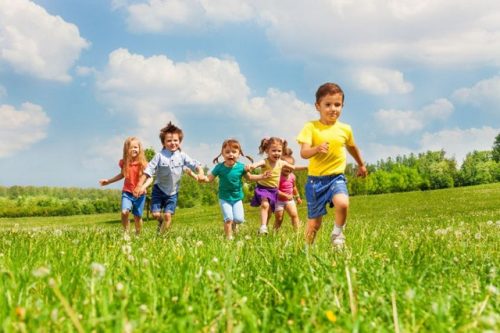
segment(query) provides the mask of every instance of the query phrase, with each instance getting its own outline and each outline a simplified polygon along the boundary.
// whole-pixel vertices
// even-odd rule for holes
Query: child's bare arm
[[[355,160],[358,165],[358,176],[364,177],[367,176],[368,172],[366,167],[361,157],[361,153],[356,145],[352,145],[354,146],[346,146],[346,149]]]
[[[317,154],[320,154],[327,153],[329,149],[329,145],[327,141],[317,146],[311,146],[310,144],[306,143],[301,143],[301,147],[300,152],[301,157],[305,159],[308,159],[312,157]]]
[[[142,193],[144,193],[148,185],[149,186],[150,185],[152,181],[152,177],[146,174],[142,174],[137,184],[135,190],[134,188],[133,194],[135,197],[139,197]]]
[[[265,165],[265,160],[262,160],[245,166],[245,171],[250,172],[257,168],[261,167]]]
[[[216,177],[212,174],[211,173],[207,175],[206,175],[201,178],[198,178],[199,183],[200,182],[204,182],[207,183],[212,182],[214,181]]]
[[[192,170],[188,168],[184,168],[184,173],[191,177],[192,178],[198,181],[199,179],[198,175],[195,174]]]
[[[248,172],[244,174],[245,179],[249,181],[257,181],[267,179],[271,177],[271,171],[269,170],[261,174],[255,175],[257,174],[252,174]]]
[[[120,173],[115,176],[109,179],[103,179],[99,180],[100,185],[103,186],[108,185],[115,182],[120,180],[124,178],[123,174],[121,173]]]

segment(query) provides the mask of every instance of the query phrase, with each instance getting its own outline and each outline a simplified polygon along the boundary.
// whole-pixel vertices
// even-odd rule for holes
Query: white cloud
[[[445,120],[450,116],[454,108],[452,103],[446,99],[442,98],[437,100],[417,111],[408,110],[407,111],[392,109],[387,110],[383,109],[376,112],[375,119],[378,125],[385,133],[392,134],[409,134],[423,129],[428,124],[436,120]]]
[[[16,72],[25,73],[43,79],[66,82],[72,79],[67,72],[79,57],[81,51],[89,46],[88,42],[80,36],[78,28],[73,24],[67,22],[58,16],[51,15],[42,7],[28,0],[18,0],[12,1],[0,0],[0,48],[0,61],[10,65]]]
[[[358,87],[360,89],[370,94],[377,95],[385,95],[393,93],[400,94],[406,94],[413,91],[413,85],[409,82],[405,81],[403,73],[399,71],[385,68],[372,68],[365,68],[354,71],[353,75],[355,83]]]
[[[428,151],[426,150],[437,151],[443,149],[447,154],[448,157],[455,157],[458,164],[461,164],[467,153],[474,151],[491,150],[496,136],[500,132],[500,128],[494,128],[487,126],[480,128],[458,129],[444,130],[434,133],[425,133],[420,140],[421,151]]]
[[[26,102],[22,104],[20,109],[16,110],[13,106],[7,105],[0,105],[0,119],[3,119],[0,123],[0,142],[3,142],[0,146],[0,158],[9,156],[17,152],[28,148],[37,142],[45,138],[47,129],[50,119],[44,111],[42,107],[38,105]]]
[[[453,94],[453,98],[460,102],[465,104],[469,104],[480,107],[491,108],[492,111],[497,114],[500,114],[498,110],[498,105],[500,105],[500,76],[494,76],[492,78],[480,81],[473,86],[469,88],[465,88],[457,89]]]
[[[207,23],[216,25],[228,22],[236,22],[248,20],[254,16],[252,7],[245,1],[223,0],[147,0],[149,1],[127,5],[115,3],[115,7],[126,7],[128,14],[127,22],[130,30],[141,32],[170,32],[175,30],[180,27],[184,29],[198,30],[206,28]]]
[[[314,106],[300,101],[293,92],[283,92],[277,89],[269,88],[265,96],[252,97],[244,75],[240,71],[238,64],[232,60],[209,57],[196,61],[176,63],[163,55],[152,56],[148,58],[141,55],[133,54],[123,48],[110,53],[108,64],[104,71],[97,73],[97,87],[101,99],[117,116],[126,115],[134,124],[133,133],[144,139],[146,146],[158,147],[158,130],[168,121],[172,121],[183,128],[182,119],[194,119],[209,114],[212,119],[218,118],[222,131],[213,134],[218,136],[238,134],[238,125],[254,129],[244,134],[252,137],[252,141],[267,136],[278,136],[285,137],[293,143],[296,135],[306,120],[317,116]],[[211,143],[198,141],[201,149]],[[213,151],[208,154],[213,158]]]
[[[128,23],[131,28],[138,31],[157,32],[178,32],[182,29],[206,31],[206,23],[222,24],[230,22],[251,20],[259,24],[266,30],[268,37],[282,49],[285,54],[302,57],[314,56],[331,57],[368,64],[381,64],[397,61],[406,61],[423,64],[441,66],[500,64],[500,7],[497,0],[485,0],[473,3],[468,0],[408,1],[380,0],[375,3],[371,0],[345,1],[316,1],[312,7],[309,2],[300,0],[288,0],[285,5],[278,1],[252,0],[235,1],[225,0],[218,1],[200,0],[149,0],[128,5]]]

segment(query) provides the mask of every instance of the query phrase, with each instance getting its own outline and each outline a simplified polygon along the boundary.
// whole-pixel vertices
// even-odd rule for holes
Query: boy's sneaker
[[[331,239],[332,245],[337,246],[342,246],[345,244],[345,240],[346,240],[345,236],[343,233],[337,234],[333,234],[332,232],[331,237]]]
[[[268,230],[267,225],[261,225],[259,229],[259,234],[268,234]]]

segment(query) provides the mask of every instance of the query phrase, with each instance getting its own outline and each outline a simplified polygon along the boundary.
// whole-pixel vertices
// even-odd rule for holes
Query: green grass
[[[247,223],[234,241],[224,241],[219,207],[178,210],[171,232],[164,237],[155,236],[156,222],[147,222],[142,236],[124,240],[118,214],[48,218],[0,219],[0,332],[124,332],[223,332],[479,332],[500,330],[499,293],[500,183],[490,185],[425,192],[352,197],[346,233],[348,244],[342,251],[333,249],[328,241],[333,219],[330,214],[319,233],[314,247],[304,247],[303,233],[294,234],[286,218],[282,231],[258,238],[258,209],[246,207]],[[299,212],[304,221],[306,216],[304,205]]]

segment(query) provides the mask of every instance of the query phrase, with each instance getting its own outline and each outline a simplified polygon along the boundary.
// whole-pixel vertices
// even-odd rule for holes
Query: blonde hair
[[[215,159],[214,157],[213,163],[215,164],[219,163],[218,160],[219,158],[222,154],[223,149],[229,146],[230,148],[237,149],[240,153],[241,155],[245,157],[253,163],[253,159],[249,156],[245,155],[242,150],[240,143],[235,139],[228,139],[224,141],[221,148],[221,152]]]
[[[123,159],[122,157],[123,163],[122,172],[123,176],[128,177],[130,163],[134,162],[130,153],[130,147],[133,141],[138,142],[139,149],[139,153],[135,161],[139,163],[142,167],[140,169],[139,176],[141,176],[144,168],[147,166],[147,162],[142,144],[140,140],[136,137],[131,137],[127,138],[124,143],[123,150]]]
[[[271,138],[266,138],[262,139],[259,148],[259,154],[263,154],[270,146],[272,144],[276,143],[281,145],[282,146],[282,150],[285,154],[288,148],[286,139],[282,139],[277,137],[269,137]]]

